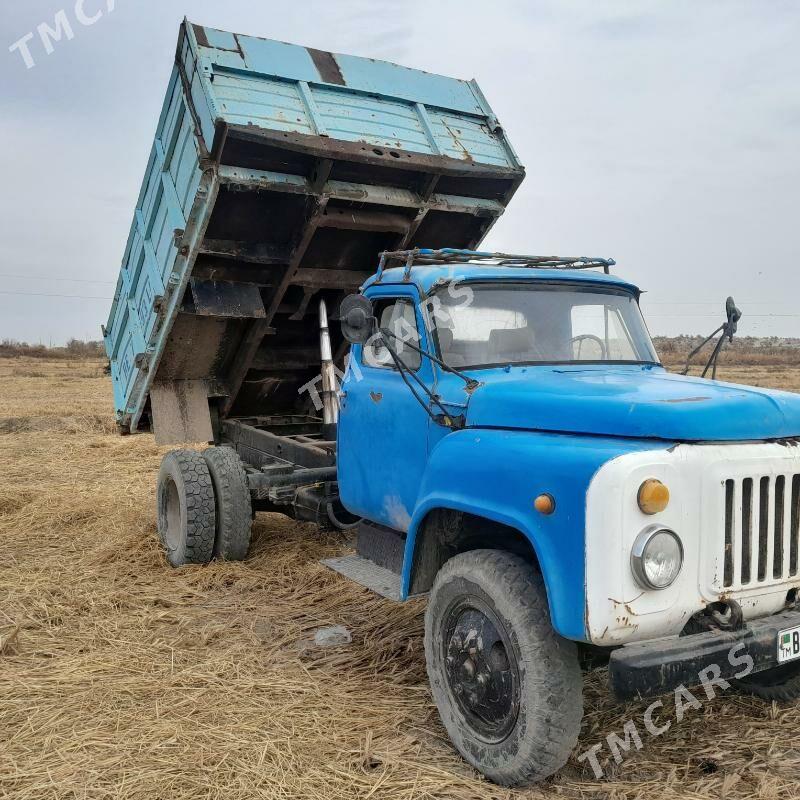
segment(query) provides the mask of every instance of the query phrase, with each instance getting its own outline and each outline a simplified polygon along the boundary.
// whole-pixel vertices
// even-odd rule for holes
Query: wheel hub
[[[516,661],[508,634],[494,613],[483,603],[476,598],[468,598],[455,605],[449,612],[444,644],[445,654],[445,669],[449,687],[468,723],[481,738],[493,742],[502,741],[514,726],[519,711],[519,675]]]

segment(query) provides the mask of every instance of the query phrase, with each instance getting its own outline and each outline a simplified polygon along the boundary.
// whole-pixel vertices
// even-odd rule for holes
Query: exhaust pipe
[[[325,425],[334,425],[338,422],[339,410],[336,379],[332,354],[327,309],[325,301],[321,300],[319,306],[320,339],[321,361],[322,391],[323,413],[323,421]]]

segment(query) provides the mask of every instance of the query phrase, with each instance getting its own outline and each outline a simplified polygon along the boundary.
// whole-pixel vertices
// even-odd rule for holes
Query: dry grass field
[[[170,570],[159,551],[154,522],[154,478],[163,452],[148,435],[119,438],[112,423],[110,385],[98,361],[0,358],[0,797],[31,800],[51,798],[226,798],[392,798],[679,798],[788,798],[800,796],[800,707],[771,705],[729,692],[696,710],[618,765],[602,758],[607,775],[596,781],[589,767],[574,760],[551,781],[527,792],[504,791],[484,781],[453,753],[427,691],[422,642],[422,603],[394,606],[330,572],[317,561],[342,551],[344,539],[276,516],[258,515],[251,557],[245,563]],[[605,671],[598,670],[587,678],[585,720],[578,753],[621,729],[625,719],[640,719],[647,703],[617,705],[607,692]],[[800,366],[727,367],[721,377],[800,391]],[[308,643],[317,627],[343,623],[354,633],[351,645],[319,651]]]

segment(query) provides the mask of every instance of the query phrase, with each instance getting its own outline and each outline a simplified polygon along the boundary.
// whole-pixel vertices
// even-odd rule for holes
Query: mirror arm
[[[681,374],[687,376],[691,360],[719,333],[719,338],[701,375],[704,379],[710,368],[712,371],[712,380],[716,380],[718,360],[726,340],[732,343],[734,335],[737,331],[738,323],[743,313],[736,307],[732,297],[728,297],[726,304],[726,322],[720,326],[697,347],[690,352],[687,358],[685,367]]]
[[[724,331],[723,332],[716,344],[707,364],[706,365],[701,375],[704,379],[710,367],[713,367],[712,372],[712,380],[716,380],[717,366],[718,357],[725,343],[726,335]]]
[[[409,347],[418,353],[428,358],[446,371],[451,373],[462,379],[465,383],[468,391],[473,391],[480,386],[480,382],[474,379],[457,369],[449,365],[438,357],[408,341],[402,340],[404,345]],[[394,333],[385,329],[381,329],[381,333],[392,337],[397,340],[401,338]]]
[[[719,327],[698,346],[691,351],[688,355],[684,369],[681,373],[683,375],[687,375],[689,370],[691,361],[714,337],[724,329],[725,325],[724,324]]]
[[[459,429],[463,426],[463,421],[459,424],[460,418],[450,415],[437,397],[407,365],[389,342],[389,336],[395,335],[379,327],[378,331],[402,378],[417,401],[432,420],[447,427]],[[409,379],[409,375],[421,387],[432,403],[439,407],[442,412],[441,418],[434,414],[416,390]]]

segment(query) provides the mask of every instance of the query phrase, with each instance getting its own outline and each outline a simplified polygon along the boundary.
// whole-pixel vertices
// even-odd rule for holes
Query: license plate
[[[800,658],[800,626],[792,628],[788,629],[779,632],[777,639],[777,656],[778,664]]]

